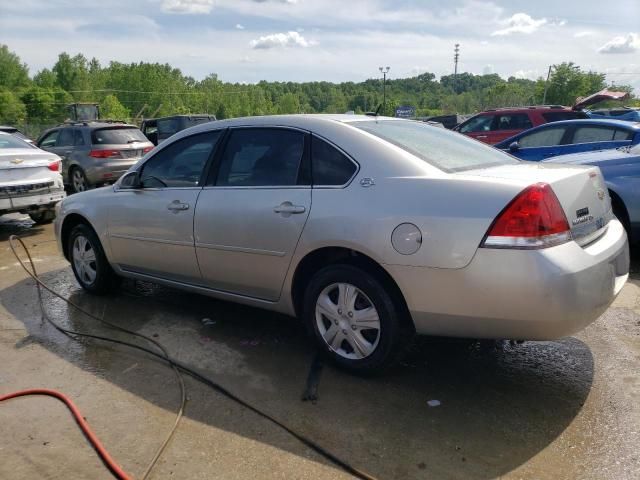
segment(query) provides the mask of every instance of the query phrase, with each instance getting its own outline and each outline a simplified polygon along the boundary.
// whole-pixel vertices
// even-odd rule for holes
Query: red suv
[[[493,145],[530,128],[546,123],[563,120],[582,119],[589,118],[586,113],[561,106],[531,106],[529,107],[519,107],[492,109],[479,113],[457,126],[454,130],[483,142]]]

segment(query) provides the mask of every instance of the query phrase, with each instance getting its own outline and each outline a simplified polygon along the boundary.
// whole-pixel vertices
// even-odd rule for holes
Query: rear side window
[[[462,133],[469,133],[489,131],[491,130],[491,126],[495,115],[479,115],[469,120],[460,127],[459,131]]]
[[[311,155],[313,184],[321,186],[338,186],[346,184],[351,178],[357,170],[357,166],[351,160],[338,150],[326,142],[314,136],[312,138]]]
[[[578,127],[574,134],[573,143],[587,143],[609,141],[613,140],[615,129],[605,127],[585,126],[583,127]]]
[[[73,146],[74,142],[74,133],[75,129],[65,128],[60,131],[56,143],[56,147]]]
[[[76,146],[80,146],[85,145],[84,138],[83,134],[81,130],[77,129],[74,134],[74,145]]]
[[[157,130],[159,135],[163,138],[167,138],[171,136],[180,130],[179,120],[175,118],[171,118],[169,119],[157,120]]]
[[[381,121],[360,121],[349,123],[355,127],[369,133],[399,147],[432,165],[446,172],[452,172],[508,164],[516,164],[520,161],[492,147],[481,143],[471,138],[440,128],[430,126],[421,122],[398,120],[383,120]]]
[[[194,135],[178,140],[157,153],[143,165],[140,175],[142,181],[146,187],[164,188],[169,187],[195,187],[199,185],[199,181],[207,161],[221,136],[221,130]]]
[[[283,129],[249,128],[232,131],[223,153],[216,182],[217,186],[294,186],[298,184],[299,171],[304,152],[304,134],[297,131]]]
[[[92,142],[94,145],[109,144],[113,144],[124,145],[137,142],[148,142],[148,140],[140,130],[136,128],[128,128],[116,127],[114,128],[105,128],[97,129],[92,132]]]
[[[616,129],[614,136],[614,141],[619,141],[632,140],[634,135],[634,132],[620,129]]]
[[[558,121],[580,119],[584,119],[589,118],[587,114],[583,112],[579,111],[558,111],[554,112],[548,112],[541,114],[547,123],[552,122]]]
[[[552,146],[560,145],[563,137],[566,131],[566,127],[555,127],[551,128],[546,128],[521,137],[518,141],[518,143],[521,148],[533,147]]]
[[[515,114],[500,114],[496,115],[496,120],[493,125],[492,130],[523,130],[531,128],[533,126],[530,120],[528,115],[523,113],[519,113]]]

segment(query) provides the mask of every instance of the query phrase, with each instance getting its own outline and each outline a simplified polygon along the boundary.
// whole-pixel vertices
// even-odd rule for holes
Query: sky
[[[490,73],[534,79],[547,74],[548,65],[570,60],[584,68],[606,73],[608,81],[633,85],[640,93],[640,0],[618,0],[609,4],[596,0],[512,0],[508,1],[440,0],[0,0],[0,44],[5,44],[28,64],[32,75],[43,68],[51,68],[60,52],[96,57],[103,65],[112,60],[126,63],[139,61],[168,63],[199,80],[214,72],[223,81],[252,83],[260,81],[359,81],[380,76],[379,66],[390,67],[389,78],[405,78],[429,71],[439,76],[453,73],[453,50],[456,43],[460,44],[459,70],[477,74]]]

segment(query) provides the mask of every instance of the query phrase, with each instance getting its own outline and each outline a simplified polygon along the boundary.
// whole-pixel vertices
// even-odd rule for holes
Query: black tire
[[[111,267],[107,260],[100,242],[96,234],[91,227],[85,224],[79,224],[73,228],[69,236],[67,247],[68,256],[76,279],[82,288],[93,294],[105,294],[112,291],[117,285],[119,279]],[[74,257],[74,247],[76,240],[81,237],[86,240],[94,254],[94,259],[92,269],[95,273],[95,278],[91,279],[77,264]]]
[[[77,166],[73,166],[69,171],[69,186],[71,193],[79,193],[83,191],[89,190],[91,186],[83,170]]]
[[[47,224],[52,222],[55,217],[55,209],[48,209],[44,210],[34,213],[28,213],[31,220],[37,224]]]
[[[403,311],[383,285],[376,277],[361,269],[351,265],[339,264],[325,267],[313,276],[305,291],[303,307],[303,318],[308,328],[322,351],[338,366],[352,373],[363,375],[379,374],[395,363],[403,349],[409,340],[402,326],[401,316]],[[377,312],[379,320],[379,329],[377,333],[377,344],[371,353],[363,358],[346,358],[350,345],[349,340],[336,350],[328,344],[320,330],[319,321],[323,323],[326,336],[329,328],[333,328],[322,313],[317,321],[316,306],[319,296],[338,283],[350,284],[365,294],[365,303],[371,303]],[[343,315],[339,321],[349,322],[353,320]],[[349,335],[349,328],[341,329],[344,337]],[[368,339],[370,344],[375,343]],[[352,348],[354,354],[358,353]]]

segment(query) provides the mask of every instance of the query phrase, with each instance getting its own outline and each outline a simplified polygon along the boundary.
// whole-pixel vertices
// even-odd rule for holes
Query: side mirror
[[[514,152],[518,151],[520,147],[519,148],[519,144],[516,140],[509,145],[509,151],[513,153]]]
[[[138,189],[142,188],[142,183],[140,179],[139,172],[137,171],[130,171],[123,176],[119,183],[119,189]]]

